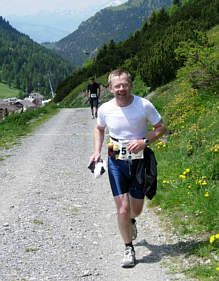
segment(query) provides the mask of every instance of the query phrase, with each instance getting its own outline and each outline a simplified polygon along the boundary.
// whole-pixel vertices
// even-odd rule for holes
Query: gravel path
[[[43,281],[47,280],[58,281],[98,280],[105,281],[130,280],[147,281],[189,280],[180,274],[167,274],[166,270],[161,263],[165,257],[179,255],[174,249],[174,245],[168,245],[166,235],[159,227],[159,220],[152,212],[145,207],[144,212],[138,220],[139,235],[136,241],[136,247],[137,265],[132,269],[121,269],[120,265],[123,249],[123,244],[117,229],[115,208],[108,182],[107,173],[95,181],[87,168],[88,160],[93,150],[92,133],[95,121],[90,119],[90,112],[86,109],[62,109],[59,113],[39,128],[31,135],[23,139],[21,144],[10,151],[11,156],[0,162],[0,281],[13,281],[17,280],[28,281]]]

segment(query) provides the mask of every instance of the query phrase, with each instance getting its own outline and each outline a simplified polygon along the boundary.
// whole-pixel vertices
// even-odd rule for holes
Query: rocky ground
[[[159,219],[153,212],[145,206],[143,214],[137,220],[139,236],[135,242],[137,265],[131,269],[122,269],[120,265],[124,247],[117,229],[115,208],[106,174],[95,180],[87,168],[88,163],[93,147],[92,133],[95,123],[90,117],[90,109],[62,109],[59,113],[39,128],[31,135],[23,139],[20,144],[10,151],[4,152],[11,155],[0,162],[0,281],[47,281],[86,281],[91,280],[100,281],[123,281],[128,280],[149,281],[179,281],[190,280],[179,272],[170,274],[170,268],[164,267],[164,263],[172,257],[177,257],[183,255],[176,237],[169,242],[170,235],[161,229]],[[106,160],[106,144],[102,157]]]

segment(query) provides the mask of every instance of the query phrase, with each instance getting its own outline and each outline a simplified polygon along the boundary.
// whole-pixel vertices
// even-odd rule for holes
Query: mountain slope
[[[47,95],[50,91],[47,74],[52,73],[52,80],[54,88],[62,80],[70,74],[73,69],[73,65],[69,63],[62,58],[56,55],[50,51],[31,40],[29,37],[19,32],[15,29],[6,21],[0,16],[0,82],[2,81],[10,86],[13,86],[28,93],[34,90],[40,90],[42,94]]]
[[[57,11],[53,12],[47,11],[42,11],[35,14],[28,15],[24,16],[14,16],[16,15],[7,16],[7,20],[19,31],[28,35],[30,38],[39,43],[46,42],[52,42],[57,41],[61,39],[66,36],[78,27],[81,22],[89,17],[89,13],[84,14],[63,10],[65,11]]]
[[[141,27],[143,23],[151,14],[154,10],[170,6],[172,2],[171,0],[129,0],[128,2],[119,6],[107,8],[103,9],[94,16],[90,18],[86,21],[81,23],[78,29],[63,39],[55,43],[54,50],[66,57],[71,59],[76,65],[81,65],[87,56],[84,51],[87,50],[90,55],[90,57],[94,55],[99,47],[113,39],[113,40],[117,42],[125,40],[129,35]]]
[[[116,44],[112,41],[107,45],[100,48],[94,60],[89,64],[77,70],[69,77],[60,83],[57,87],[55,101],[60,102],[75,88],[92,76],[99,77],[109,72],[113,69],[119,68],[123,68],[129,71],[134,77],[139,76],[145,85],[153,89],[168,82],[176,76],[176,70],[184,64],[184,57],[177,60],[175,50],[179,45],[181,41],[190,41],[199,42],[200,38],[199,31],[205,31],[219,23],[219,4],[218,0],[189,0],[178,6],[172,5],[168,10],[162,9],[159,11],[154,12],[148,21],[144,23],[141,30],[137,31],[125,41]]]
[[[97,12],[106,7],[118,5],[116,0],[109,1],[103,5],[103,3],[96,3],[94,6],[92,2],[83,5],[85,6],[83,7],[72,10],[68,5],[61,8],[57,5],[55,10],[45,10],[37,11],[33,13],[25,15],[9,15],[5,17],[10,23],[14,27],[19,31],[27,35],[37,43],[48,42],[54,42],[60,40],[71,33],[77,29],[81,22],[86,20]],[[122,4],[128,0],[118,0]]]

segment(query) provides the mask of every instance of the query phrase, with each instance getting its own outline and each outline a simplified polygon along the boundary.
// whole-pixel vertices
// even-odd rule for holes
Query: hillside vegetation
[[[95,58],[87,65],[77,70],[69,77],[61,82],[57,87],[55,101],[60,102],[75,88],[83,82],[87,80],[92,76],[98,77],[103,75],[118,67],[128,69],[134,77],[139,76],[144,83],[152,89],[165,84],[176,77],[177,69],[182,66],[185,60],[183,56],[177,61],[175,51],[181,41],[186,41],[190,40],[195,41],[199,41],[199,33],[196,31],[205,31],[219,23],[219,0],[209,0],[191,0],[185,1],[181,4],[171,6],[168,10],[163,9],[153,12],[149,20],[143,24],[142,28],[131,36],[126,41],[115,43],[112,39],[108,44],[104,44],[99,50]]]
[[[218,113],[219,107],[219,98],[218,79],[213,86],[206,75],[202,77],[204,87],[194,87],[197,81],[194,75],[194,69],[188,68],[188,59],[185,66],[178,71],[178,79],[156,90],[156,94],[152,99],[153,104],[158,108],[167,126],[169,133],[166,138],[156,143],[153,147],[157,157],[159,165],[158,193],[154,200],[149,203],[153,206],[158,206],[157,211],[163,218],[165,225],[174,226],[174,231],[184,239],[194,240],[190,247],[185,251],[187,258],[187,264],[178,264],[176,270],[188,273],[202,281],[209,280],[218,280],[219,260],[219,204],[218,206],[219,192],[218,184],[219,176],[219,160],[218,156],[219,148],[219,117]],[[209,32],[210,42],[214,41],[216,45],[211,48],[212,53],[205,57],[205,60],[211,59],[211,56],[215,58],[212,67],[217,67],[217,76],[218,78],[219,56],[219,24]],[[202,65],[196,62],[195,67],[195,71],[201,70]],[[199,53],[205,51],[200,47]]]
[[[143,22],[148,19],[152,12],[163,7],[167,7],[171,5],[171,0],[155,0],[151,1],[145,0],[130,0],[123,4],[115,7],[111,7],[103,9],[87,20],[81,23],[78,29],[54,44],[45,44],[44,46],[52,49],[59,54],[71,61],[76,65],[81,66],[87,57],[94,57],[99,47],[101,47],[104,43],[107,44],[111,40],[118,42],[127,39],[129,35],[133,33],[142,26]],[[84,51],[87,51],[87,55]]]
[[[15,29],[6,21],[0,16],[0,82],[3,82],[24,92],[28,93],[40,89],[41,94],[48,96],[50,91],[47,74],[50,73],[53,87],[56,87],[58,83],[70,75],[73,69],[73,65],[53,53],[49,50],[32,41],[29,37],[19,32]]]
[[[23,94],[22,91],[18,90],[19,89],[9,87],[7,84],[1,83],[0,84],[0,99],[12,97],[16,97],[23,96],[24,92]]]

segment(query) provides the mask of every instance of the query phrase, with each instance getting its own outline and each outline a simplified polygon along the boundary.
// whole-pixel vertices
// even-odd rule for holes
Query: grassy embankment
[[[62,107],[88,107],[90,106],[86,99],[86,95],[85,94],[86,88],[90,81],[88,80],[87,80],[72,90],[63,100],[60,105]],[[102,103],[110,99],[111,96],[112,98],[112,94],[109,93],[107,89],[106,90],[104,89],[101,93],[100,102]],[[107,86],[107,75],[103,75],[103,76],[97,78],[96,81],[98,83]]]
[[[33,130],[37,126],[47,120],[57,112],[57,108],[55,104],[51,104],[33,111],[31,110],[21,114],[14,114],[7,117],[4,121],[0,121],[0,150],[9,148],[15,144],[19,141],[19,137],[24,136]],[[7,85],[3,83],[0,83],[0,99],[12,97],[18,97],[20,90],[13,88],[11,88]],[[1,155],[0,158],[1,161]]]
[[[185,252],[187,259],[187,266],[180,262],[177,267],[176,257],[173,258],[176,265],[176,272],[186,272],[202,281],[213,280],[219,280],[219,203],[218,205],[219,193],[218,183],[219,175],[219,161],[218,157],[219,147],[219,129],[218,125],[219,93],[213,90],[203,89],[195,89],[191,87],[191,83],[181,77],[178,79],[161,88],[156,91],[156,95],[152,99],[152,103],[157,107],[163,118],[170,133],[167,137],[165,141],[158,141],[153,147],[159,164],[158,167],[159,176],[158,181],[158,192],[156,197],[148,204],[152,206],[159,206],[156,211],[161,215],[166,226],[169,226],[178,235],[183,237],[188,240],[193,241]],[[214,56],[219,61],[219,25],[209,32],[209,36],[216,44]]]
[[[41,107],[36,110],[28,110],[27,112],[20,114],[19,113],[10,115],[5,120],[1,121],[0,122],[0,151],[3,149],[7,149],[16,144],[19,142],[19,138],[26,135],[31,132],[34,128],[41,124],[50,118],[55,114],[56,114],[58,110],[56,105],[52,103],[42,107]],[[1,157],[0,155],[0,159],[1,161]]]
[[[19,95],[20,90],[13,88],[11,88],[7,85],[3,83],[0,83],[0,99],[14,97],[18,97]]]

